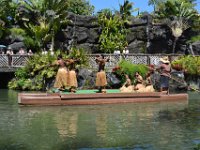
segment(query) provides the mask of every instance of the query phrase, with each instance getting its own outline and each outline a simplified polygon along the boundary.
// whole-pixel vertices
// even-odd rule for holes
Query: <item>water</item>
[[[17,92],[8,90],[4,90],[0,89],[0,150],[69,150],[73,149],[86,150],[190,150],[194,150],[200,142],[200,98],[198,93],[190,93],[190,98],[189,102],[184,101],[184,102],[147,103],[106,105],[86,106],[46,106],[34,107],[18,106],[17,101]]]

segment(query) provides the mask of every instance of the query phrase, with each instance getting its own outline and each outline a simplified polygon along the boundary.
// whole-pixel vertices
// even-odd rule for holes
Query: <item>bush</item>
[[[142,77],[145,78],[146,75],[148,71],[149,70],[147,66],[143,64],[132,64],[132,63],[128,61],[122,60],[123,61],[119,62],[118,67],[117,65],[114,69],[113,67],[113,73],[114,73],[121,79],[121,83],[123,84],[125,80],[125,76],[124,76],[125,74],[129,75],[130,78],[133,82],[135,78],[134,77],[135,72],[139,72]]]
[[[178,59],[173,61],[172,64],[172,68],[176,70],[180,70],[178,71],[182,70],[186,73],[192,75],[200,75],[200,56],[193,56],[189,55],[187,56],[183,56]]]
[[[15,78],[10,81],[8,85],[8,86],[10,89],[19,90],[34,90],[38,91],[39,90],[43,90],[47,80],[50,81],[55,77],[58,69],[58,66],[56,66],[50,65],[54,63],[60,53],[58,50],[54,55],[50,55],[50,53],[49,53],[45,55],[41,54],[42,53],[35,54],[31,57],[25,67],[21,68],[18,69],[15,73]],[[80,59],[80,62],[78,67],[82,65],[87,65],[87,58],[83,50],[81,49],[72,49],[72,51],[70,54],[70,55],[63,54],[63,58],[65,59],[69,57],[72,57],[76,59]]]

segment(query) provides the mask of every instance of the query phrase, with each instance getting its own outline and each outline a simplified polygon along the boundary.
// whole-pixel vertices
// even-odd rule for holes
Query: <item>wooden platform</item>
[[[51,93],[19,93],[18,96],[18,104],[23,105],[87,105],[106,104],[129,103],[142,102],[152,102],[173,101],[187,101],[188,99],[188,94],[173,94],[167,95],[162,93],[156,92],[154,93],[103,93],[105,94],[99,93],[79,94]]]

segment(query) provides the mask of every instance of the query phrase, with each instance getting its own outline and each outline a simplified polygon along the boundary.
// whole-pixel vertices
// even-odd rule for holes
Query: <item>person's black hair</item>
[[[101,56],[104,60],[105,55],[104,57],[104,54],[101,54]]]
[[[57,61],[58,60],[62,59],[62,55],[60,53],[57,57]]]
[[[135,74],[137,73],[140,74],[140,72],[138,71],[136,71]]]

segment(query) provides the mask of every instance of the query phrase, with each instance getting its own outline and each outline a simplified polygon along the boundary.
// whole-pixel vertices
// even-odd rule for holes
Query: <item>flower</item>
[[[112,71],[113,72],[117,72],[115,71],[120,70],[120,66],[117,66],[113,68]]]

